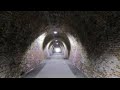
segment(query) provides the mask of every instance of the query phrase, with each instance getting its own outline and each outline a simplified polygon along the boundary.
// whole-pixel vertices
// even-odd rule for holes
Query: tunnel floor
[[[64,59],[62,54],[55,54],[53,55],[52,55],[50,59],[46,60],[45,59],[43,63],[41,63],[41,65],[39,67],[33,70],[24,76],[24,78],[86,78],[85,75],[82,74],[76,67],[71,64],[69,60],[65,59]]]

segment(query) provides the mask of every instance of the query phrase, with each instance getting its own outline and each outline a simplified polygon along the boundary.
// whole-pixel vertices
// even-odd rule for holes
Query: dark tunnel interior
[[[120,12],[118,11],[0,11],[0,78],[20,78],[25,74],[40,65],[42,61],[46,60],[47,58],[51,56],[54,48],[58,47],[62,50],[64,57],[65,58],[69,61],[85,75],[89,78],[112,78],[116,77],[119,78],[120,76],[120,20]],[[60,45],[55,45],[58,43]]]

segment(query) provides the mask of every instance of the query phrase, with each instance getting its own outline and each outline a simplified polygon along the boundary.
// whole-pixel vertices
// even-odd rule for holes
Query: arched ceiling
[[[55,43],[54,42],[54,40],[58,40],[58,42],[62,42],[63,41],[67,47],[68,51],[70,51],[70,47],[71,48],[69,40],[66,34],[58,31],[57,35],[56,33],[55,35],[54,32],[51,32],[48,34],[46,36],[43,43],[43,50],[49,42],[53,40],[53,42],[51,44]]]
[[[59,40],[56,41],[56,38],[54,41],[53,39],[48,48],[52,45],[56,47],[57,46],[63,46],[63,42]]]
[[[66,33],[69,33],[73,35],[80,40],[82,44],[86,49],[89,54],[87,55],[92,56],[91,54],[95,54],[93,55],[97,56],[96,53],[97,51],[99,57],[106,49],[108,49],[112,42],[113,45],[117,45],[120,40],[116,39],[120,37],[119,33],[120,33],[119,27],[120,28],[119,22],[120,18],[120,12],[114,11],[18,11],[2,11],[0,14],[0,40],[1,45],[0,46],[0,51],[3,53],[9,54],[11,56],[17,54],[17,50],[18,51],[22,53],[26,51],[26,50],[36,38],[44,32],[47,32],[48,34],[45,39],[45,41],[43,45],[43,49],[47,43],[51,40],[55,38],[61,38],[61,40],[65,42],[68,48],[70,49],[69,41],[66,35]],[[59,34],[57,35],[59,36],[54,36],[51,31],[55,31],[53,30],[56,29],[56,27],[59,32],[64,32]],[[63,25],[65,27],[69,27],[69,29],[64,28],[64,30],[58,29],[58,28]],[[46,29],[47,26],[55,26],[55,28],[49,28],[49,27]],[[109,39],[112,38],[113,38],[113,40]],[[114,36],[113,34],[114,32]],[[104,43],[104,47],[103,45]]]

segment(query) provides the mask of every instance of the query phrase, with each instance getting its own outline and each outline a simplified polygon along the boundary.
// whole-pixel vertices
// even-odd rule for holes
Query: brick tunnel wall
[[[87,55],[85,48],[84,48],[79,40],[80,39],[78,39],[73,36],[69,34],[68,33],[68,37],[70,41],[71,45],[71,49],[69,59],[72,63],[73,65],[77,67],[81,72],[82,70],[82,74],[83,73],[88,77],[90,77],[92,69],[91,70],[92,67],[90,65],[91,62],[88,60]]]
[[[70,19],[73,26],[76,30],[78,35],[79,36],[74,38],[78,38],[78,39],[80,42],[80,44],[73,45],[73,48],[77,48],[79,52],[77,52],[80,54],[76,55],[77,58],[81,58],[79,56],[82,54],[84,55],[84,53],[79,53],[80,51],[80,46],[82,49],[81,45],[84,46],[84,49],[86,53],[87,57],[86,61],[89,63],[84,63],[84,66],[87,68],[84,68],[85,72],[84,73],[89,77],[98,77],[96,78],[103,77],[109,78],[114,77],[120,77],[120,53],[120,29],[119,25],[120,17],[120,12],[109,12],[105,11],[107,12],[83,12],[84,14],[84,16],[79,17],[79,21],[74,19]],[[82,66],[79,60],[81,60],[82,59],[79,59],[75,61],[79,62],[77,64],[76,62],[76,66],[81,69]],[[76,22],[75,25],[72,22]],[[78,26],[80,27],[77,27]],[[72,60],[72,57],[71,58]],[[87,66],[89,67],[86,67]],[[83,69],[82,70],[83,72]]]
[[[46,18],[41,15],[41,12],[31,11],[1,11],[0,14],[0,78],[2,78],[21,77],[19,76],[25,73],[25,71],[28,71],[28,66],[25,66],[25,65],[29,65],[30,68],[38,62],[38,57],[40,61],[41,59],[42,61],[43,55],[40,55],[41,51],[41,48],[39,46],[37,41],[35,41],[38,36],[43,32],[45,27],[43,23],[41,22],[46,22]],[[37,57],[34,53],[33,55],[33,57],[31,53],[34,52],[35,54],[35,51],[38,52]],[[36,56],[36,60],[35,60],[32,65],[31,62]],[[23,61],[23,56],[24,58],[26,54],[27,55],[25,59],[25,61]],[[26,59],[29,58],[30,60],[30,61]],[[25,68],[23,68],[23,66],[27,67]],[[37,48],[38,50],[35,49]],[[29,57],[27,56],[30,55]],[[32,47],[31,45],[32,43]],[[28,48],[29,46],[29,50]],[[39,49],[40,51],[38,51]],[[23,65],[21,64],[25,64]]]
[[[98,58],[97,59],[96,61],[93,61],[88,58],[88,55],[85,49],[82,45],[80,41],[75,39],[73,36],[69,35],[69,39],[71,44],[72,49],[71,47],[70,57],[69,58],[70,60],[73,64],[75,66],[86,75],[86,76],[92,78],[90,77],[95,78],[111,78],[120,77],[120,62],[118,58],[113,54],[111,54],[106,51],[106,53],[105,53]]]
[[[39,63],[43,62],[41,61],[45,59],[45,56],[43,50],[43,45],[42,47],[45,36],[45,33],[41,35],[31,44],[31,45],[28,49],[23,57],[21,65],[22,71],[24,73],[28,73],[29,72],[35,68],[39,65],[41,64]]]
[[[44,50],[44,53],[45,59],[49,59],[50,57],[49,49],[48,48],[51,42],[49,42],[46,46]]]

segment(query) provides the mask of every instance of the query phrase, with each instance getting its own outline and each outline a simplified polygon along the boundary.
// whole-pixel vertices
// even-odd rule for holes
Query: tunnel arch
[[[58,31],[58,34],[56,35],[53,34],[53,32],[47,33],[47,34],[44,40],[43,45],[43,51],[44,49],[48,43],[52,40],[55,41],[53,40],[63,41],[67,47],[68,51],[68,55],[70,53],[71,45],[70,47],[70,42],[67,35],[63,32],[62,31]]]
[[[57,37],[62,39],[63,40],[60,40],[65,42],[68,49],[69,50],[73,49],[72,53],[74,57],[74,46],[78,47],[81,43],[84,47],[86,52],[87,52],[87,56],[89,60],[90,65],[85,62],[83,62],[80,59],[75,62],[78,68],[82,70],[90,77],[108,77],[119,76],[120,78],[120,68],[119,70],[120,64],[119,65],[120,59],[120,21],[120,12],[118,11],[49,11],[48,10],[46,15],[45,13],[46,11],[19,11],[21,12],[13,11],[4,11],[0,12],[0,43],[1,41],[0,48],[0,59],[1,59],[0,63],[3,63],[3,68],[1,68],[0,67],[1,71],[5,69],[5,75],[4,72],[3,72],[0,77],[13,77],[11,76],[17,77],[19,76],[23,68],[20,67],[21,63],[25,61],[24,68],[25,68],[32,64],[29,60],[26,61],[22,58],[28,49],[31,47],[34,42],[43,32],[47,32],[47,36],[45,38],[42,49],[44,49],[49,42],[50,41],[54,38]],[[75,37],[80,43],[75,46],[73,42],[73,47],[69,46],[69,40],[66,38],[68,37],[67,33],[69,33]],[[36,48],[30,48],[30,49],[35,49],[33,53],[35,54],[29,54],[30,58],[30,59],[34,59],[37,60],[44,56],[39,53],[40,58],[36,58]],[[53,34],[54,29],[60,33],[58,36],[54,35]],[[76,59],[80,58],[80,54],[79,49],[75,49],[78,54],[78,58],[74,58]],[[36,61],[35,61],[33,66],[32,67],[36,65]],[[63,24],[63,29],[61,29],[61,28]],[[31,50],[30,51],[29,53],[31,53]],[[39,44],[34,44],[37,45]],[[112,55],[112,60],[111,58]]]
[[[49,52],[49,49],[54,43],[58,43],[58,41],[61,43],[61,45],[59,44],[58,46],[60,45],[60,46],[62,45],[63,46],[62,48],[64,52],[63,55],[64,55],[64,58],[68,58],[69,57],[69,53],[71,52],[67,48],[66,44],[63,41],[59,41],[60,39],[53,39],[53,40],[51,40],[50,42],[49,41],[44,50],[45,56],[49,58],[49,56],[51,56]],[[58,40],[57,42],[55,40]]]
[[[61,46],[59,43],[60,48],[61,47],[64,57],[64,58],[68,59],[69,57],[70,52],[67,48],[66,44],[62,41],[60,41],[57,39],[57,42],[55,41],[56,39],[51,41],[49,46],[53,45],[51,44],[55,42],[55,43],[58,43],[58,41],[61,42]]]

